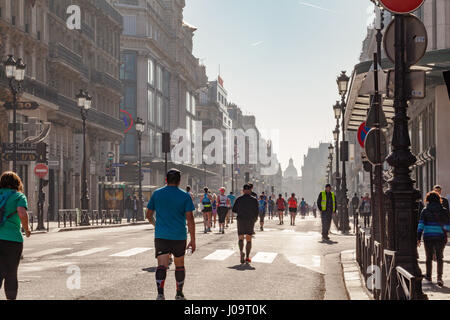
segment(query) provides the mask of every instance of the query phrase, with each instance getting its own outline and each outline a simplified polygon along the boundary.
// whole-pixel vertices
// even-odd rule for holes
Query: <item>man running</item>
[[[257,220],[259,212],[258,207],[258,200],[251,195],[251,189],[250,185],[246,184],[243,188],[243,195],[237,198],[233,207],[233,212],[237,213],[237,221],[238,233],[239,241],[238,241],[240,252],[240,262],[243,263],[247,262],[247,264],[251,262],[250,256],[252,245],[252,235],[254,235],[254,226]],[[246,253],[244,253],[244,238],[246,238]]]
[[[273,219],[273,214],[275,203],[273,199],[273,196],[270,196],[269,199],[268,203],[268,207],[269,219]]]
[[[267,203],[265,199],[264,200],[264,195],[261,195],[259,201],[259,209],[260,227],[260,231],[264,231],[263,226],[264,228],[264,221],[266,210]]]
[[[229,195],[227,196],[230,201],[230,204],[229,211],[227,219],[227,224],[226,226],[227,228],[229,223],[233,224],[234,222],[234,214],[232,210],[232,208],[236,199],[236,197],[232,191],[231,191]]]
[[[230,208],[230,201],[228,197],[225,194],[226,189],[223,187],[221,188],[220,189],[220,193],[218,197],[217,198],[217,207],[219,219],[219,233],[220,233],[224,234],[225,224],[226,218],[228,211],[229,206]]]
[[[302,219],[305,219],[307,208],[307,204],[303,197],[302,200],[300,203],[300,210],[302,217]]]
[[[195,208],[191,198],[189,194],[179,188],[181,177],[181,172],[175,169],[171,169],[167,174],[166,179],[166,186],[154,192],[148,204],[146,217],[155,227],[155,255],[158,261],[158,265],[155,277],[158,291],[157,300],[165,300],[164,288],[169,260],[169,255],[173,253],[176,269],[175,274],[177,289],[175,300],[187,300],[184,296],[183,291],[185,276],[184,258],[187,247],[194,253],[196,249],[195,228],[195,224],[193,212]],[[187,246],[186,220],[187,222],[191,240]],[[156,222],[154,215],[156,211]]]
[[[276,203],[278,212],[279,221],[279,225],[285,224],[284,223],[283,219],[285,208],[286,208],[286,204],[285,200],[282,196],[282,194],[279,194],[279,198],[278,198]]]
[[[207,234],[205,233],[211,232],[211,224],[212,204],[213,199],[212,196],[211,196],[207,187],[205,187],[204,190],[204,195],[202,201],[203,208],[204,228],[204,233]]]
[[[288,199],[288,203],[290,216],[291,226],[295,226],[295,220],[297,212],[297,200],[295,197],[295,193],[292,193],[291,197]]]

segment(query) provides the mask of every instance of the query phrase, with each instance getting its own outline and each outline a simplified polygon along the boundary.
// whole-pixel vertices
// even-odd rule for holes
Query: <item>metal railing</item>
[[[419,281],[423,280],[421,278],[419,279],[411,274],[403,268],[397,265],[396,271],[398,283],[397,290],[397,296],[399,300],[418,300],[419,297],[415,296],[417,291],[416,287]]]
[[[91,225],[121,224],[122,220],[120,214],[120,210],[94,210],[90,211],[86,210],[70,209],[60,209],[57,216],[58,228],[76,227],[80,225],[81,221],[87,222]]]

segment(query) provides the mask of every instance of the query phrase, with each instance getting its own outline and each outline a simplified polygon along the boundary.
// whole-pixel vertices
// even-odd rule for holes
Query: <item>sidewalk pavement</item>
[[[356,261],[356,250],[341,251],[341,263],[343,270],[345,284],[350,300],[373,300],[373,296],[367,288],[363,277],[360,271],[358,263]],[[423,292],[427,295],[429,300],[450,300],[450,259],[445,259],[445,251],[444,254],[444,270],[443,275],[444,287],[441,288],[436,284],[437,280],[436,270],[437,272],[437,266],[436,262],[433,262],[433,280],[431,283],[426,280],[422,281]],[[424,246],[423,245],[418,249],[419,255],[419,266],[421,269],[424,276],[426,272],[426,267],[425,263],[426,259]],[[446,247],[450,247],[449,243]]]
[[[33,228],[32,234],[42,234],[60,232],[74,231],[94,229],[115,228],[119,227],[134,226],[146,225],[146,224],[150,225],[148,221],[140,221],[132,223],[132,222],[128,223],[126,219],[122,219],[122,223],[111,224],[97,225],[95,220],[92,225],[88,226],[75,226],[75,223],[73,223],[71,228],[69,223],[66,223],[66,228],[61,221],[59,228],[58,226],[58,222],[49,222],[49,231],[43,230],[44,231],[36,230],[37,223],[34,223]],[[195,223],[198,224],[203,223],[203,217],[195,217]],[[47,228],[47,223],[45,222],[43,227]]]

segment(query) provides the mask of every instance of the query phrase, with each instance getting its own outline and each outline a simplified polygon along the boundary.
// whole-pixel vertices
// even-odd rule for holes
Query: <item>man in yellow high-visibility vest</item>
[[[322,227],[322,241],[329,241],[330,239],[328,235],[331,226],[332,216],[336,211],[337,206],[335,194],[331,190],[331,185],[327,184],[324,191],[319,194],[317,201],[318,207],[321,213]]]

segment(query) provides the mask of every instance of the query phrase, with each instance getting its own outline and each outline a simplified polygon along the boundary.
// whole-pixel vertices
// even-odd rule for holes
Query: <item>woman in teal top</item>
[[[23,249],[23,239],[21,231],[21,224],[28,238],[31,234],[29,229],[27,207],[27,201],[26,197],[23,193],[23,185],[21,180],[18,175],[13,172],[4,172],[0,178],[0,204],[5,204],[2,207],[5,211],[2,216],[4,217],[0,222],[0,290],[4,281],[6,299],[11,300],[15,300],[17,296],[18,286],[18,282],[17,273]]]

